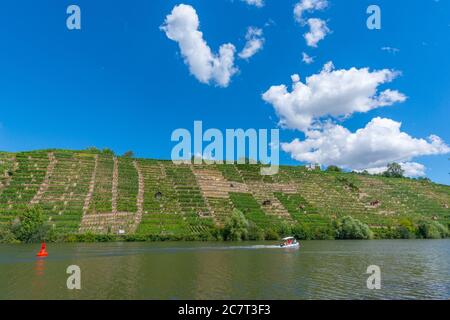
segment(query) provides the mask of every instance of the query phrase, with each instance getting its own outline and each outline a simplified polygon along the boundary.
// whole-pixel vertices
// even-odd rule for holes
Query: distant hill
[[[0,153],[0,223],[7,223],[29,206],[40,206],[46,215],[49,224],[59,234],[93,233],[106,234],[164,235],[184,237],[207,233],[223,225],[234,208],[238,209],[262,231],[290,226],[301,225],[314,230],[326,229],[334,219],[349,215],[369,225],[378,237],[405,221],[416,223],[422,220],[437,221],[446,226],[450,224],[450,186],[404,178],[390,178],[352,173],[326,172],[308,169],[301,166],[281,166],[278,175],[264,176],[259,175],[260,165],[176,165],[169,161],[146,159],[134,159],[87,151],[52,150],[14,153]]]

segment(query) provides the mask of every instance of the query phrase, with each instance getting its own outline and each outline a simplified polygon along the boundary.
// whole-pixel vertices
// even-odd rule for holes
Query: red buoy
[[[48,256],[48,252],[46,250],[46,244],[44,243],[42,243],[40,251],[37,253],[37,257],[46,257]]]

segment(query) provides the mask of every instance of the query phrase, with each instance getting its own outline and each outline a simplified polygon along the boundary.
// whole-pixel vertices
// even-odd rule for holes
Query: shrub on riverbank
[[[417,234],[417,230],[411,220],[407,219],[402,219],[399,224],[398,228],[396,230],[396,234],[395,238],[404,239],[415,239]]]
[[[296,224],[283,223],[275,224],[264,230],[253,222],[248,220],[241,211],[235,210],[223,227],[217,227],[211,226],[197,233],[178,233],[162,232],[158,234],[130,234],[126,235],[85,233],[81,234],[63,234],[55,233],[45,222],[45,218],[39,208],[29,208],[26,212],[15,219],[8,224],[0,226],[0,243],[28,243],[44,241],[51,242],[85,242],[89,243],[123,241],[132,242],[181,241],[222,241],[263,240],[276,241],[285,236],[291,235],[300,240],[363,239],[412,239],[416,238],[429,239],[437,239],[450,237],[449,228],[436,221],[421,221],[417,224],[406,218],[399,221],[397,225],[380,228],[376,228],[372,231],[369,226],[354,218],[346,216],[336,220],[332,223],[314,226],[310,224],[300,222]]]
[[[345,216],[333,222],[335,237],[337,239],[369,239],[373,238],[373,233],[370,229],[369,226],[354,218],[350,216]]]
[[[45,217],[42,211],[39,207],[32,207],[27,209],[13,220],[4,226],[0,228],[0,242],[5,243],[31,243],[52,240],[53,236],[49,226],[45,222]]]
[[[2,226],[0,226],[0,243],[20,243],[20,241],[16,239],[15,235],[12,233],[9,227],[10,226],[4,225]]]
[[[420,238],[429,239],[439,239],[448,237],[450,235],[447,227],[443,225],[436,221],[421,221],[418,226],[418,228],[417,233]]]
[[[242,212],[236,209],[232,213],[230,217],[228,217],[222,232],[224,240],[233,241],[239,241],[248,239],[248,233],[249,223]]]

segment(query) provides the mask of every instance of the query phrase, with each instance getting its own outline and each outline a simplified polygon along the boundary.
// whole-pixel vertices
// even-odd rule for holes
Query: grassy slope
[[[450,186],[409,179],[397,179],[348,173],[332,173],[306,170],[302,167],[282,166],[278,175],[267,177],[259,176],[259,165],[215,165],[208,168],[219,171],[228,182],[265,184],[267,192],[275,196],[292,217],[290,224],[302,223],[315,227],[329,224],[333,219],[346,215],[351,215],[377,229],[397,225],[403,219],[410,219],[413,223],[422,219],[436,220],[445,225],[450,224]],[[177,166],[168,161],[136,159],[145,179],[145,188],[142,220],[136,232],[145,235],[152,234],[195,235],[211,228],[216,221],[210,211],[225,213],[237,208],[243,212],[247,218],[263,229],[271,228],[281,223],[283,219],[266,213],[264,207],[251,193],[230,193],[230,199],[216,199],[204,197],[190,166],[185,165]],[[83,214],[83,206],[94,167],[94,154],[89,152],[61,150],[53,150],[58,162],[51,177],[48,189],[42,196],[39,204],[48,216],[49,223],[61,233],[77,233]],[[0,153],[0,223],[6,223],[26,208],[44,181],[49,160],[47,150],[16,153]],[[94,191],[88,213],[111,213],[113,157],[100,154]],[[138,178],[132,160],[119,157],[118,210],[122,212],[136,212],[136,199],[138,191]],[[296,194],[285,193],[270,187],[276,184],[295,186],[298,190]],[[163,195],[160,199],[154,196],[159,192]],[[374,207],[369,204],[375,201],[379,202]]]

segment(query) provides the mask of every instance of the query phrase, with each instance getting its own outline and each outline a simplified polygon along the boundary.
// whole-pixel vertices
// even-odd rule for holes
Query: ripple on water
[[[300,250],[286,250],[269,243],[113,243],[87,244],[48,244],[50,256],[41,263],[34,256],[39,246],[33,245],[10,246],[0,245],[0,299],[18,298],[35,299],[89,299],[446,299],[450,298],[450,240],[430,241],[304,241]],[[69,264],[78,264],[82,270],[82,291],[69,293],[65,286],[67,275],[65,271]],[[372,264],[380,266],[382,273],[382,290],[367,290],[367,267]]]

